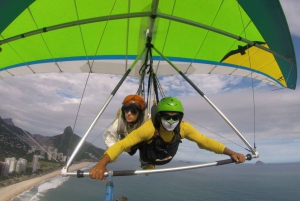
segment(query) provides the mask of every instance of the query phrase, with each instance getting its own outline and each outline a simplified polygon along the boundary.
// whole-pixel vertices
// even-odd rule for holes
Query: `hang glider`
[[[107,106],[127,76],[140,76],[139,68],[133,68],[140,60],[144,61],[146,55],[151,52],[153,70],[157,76],[164,75],[180,74],[222,117],[244,142],[248,146],[253,157],[258,157],[258,153],[246,140],[232,124],[204,94],[199,88],[188,79],[187,74],[222,74],[249,77],[274,85],[292,89],[296,89],[297,75],[297,69],[294,49],[287,23],[279,1],[275,0],[197,0],[193,1],[181,0],[62,0],[1,0],[0,5],[0,23],[0,77],[5,78],[18,75],[53,72],[94,73],[124,75],[119,83],[112,92],[78,145],[62,171],[63,176],[73,175],[68,170],[80,148]],[[130,174],[143,174],[143,171],[131,171]],[[219,165],[218,161],[206,166]],[[233,162],[227,160],[220,163],[225,164]],[[198,168],[203,166],[199,166],[185,168]],[[115,174],[110,171],[106,174]]]
[[[117,0],[113,1],[103,0],[60,0],[1,0],[0,5],[0,77],[3,78],[25,74],[55,72],[87,72],[123,75],[142,50],[146,42],[146,35],[151,29],[152,44],[180,69],[185,74],[224,74],[255,78],[270,84],[295,89],[297,78],[297,70],[295,54],[288,26],[279,1],[275,0],[220,0],[208,1],[162,0],[158,1],[146,0]],[[158,53],[153,52],[155,72],[157,76],[163,75],[178,74],[161,57]],[[128,76],[139,76],[137,69]]]

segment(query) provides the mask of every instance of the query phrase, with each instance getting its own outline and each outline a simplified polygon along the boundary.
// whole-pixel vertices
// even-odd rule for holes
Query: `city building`
[[[5,168],[5,163],[0,161],[0,176],[3,177],[4,176]]]
[[[22,158],[20,158],[17,162],[16,168],[16,172],[18,173],[25,172],[27,167],[27,160]]]
[[[39,169],[40,169],[39,165],[38,164],[38,159],[39,159],[38,155],[34,155],[33,157],[32,166],[32,171],[34,172]]]
[[[13,158],[10,158],[9,167],[9,173],[13,173],[11,172],[15,171],[17,163],[17,159],[16,161],[15,157],[11,157]]]

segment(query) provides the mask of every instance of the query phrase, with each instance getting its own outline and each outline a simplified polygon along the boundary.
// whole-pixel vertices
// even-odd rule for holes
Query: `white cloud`
[[[1,99],[0,114],[1,118],[12,118],[16,125],[32,133],[37,133],[51,136],[61,134],[66,126],[73,127],[82,95],[83,97],[74,132],[81,136],[86,132],[101,108],[121,78],[121,76],[91,74],[89,78],[87,74],[73,74],[63,73],[61,74],[41,74],[17,76],[0,80],[0,95]],[[258,149],[264,162],[282,162],[299,161],[300,157],[299,150],[300,118],[300,90],[283,90],[271,91],[272,87],[260,82],[254,82],[254,95],[250,85],[244,83],[251,83],[251,80],[233,76],[213,75],[187,75],[226,116],[246,138],[252,146],[254,142],[254,132]],[[185,108],[185,120],[191,122],[201,132],[224,143],[229,147],[237,151],[246,152],[241,148],[213,133],[217,133],[241,145],[241,141],[219,115],[209,105],[180,75],[161,77],[160,81],[167,96],[172,95],[181,99]],[[95,145],[104,148],[102,140],[102,133],[111,123],[124,97],[129,94],[136,93],[138,85],[138,80],[133,78],[127,78],[107,107],[88,139],[91,143],[96,137]],[[225,157],[199,150],[195,144],[186,140],[181,146],[176,158],[186,160],[194,160],[194,155],[198,156],[196,160],[205,161],[218,160]],[[300,24],[298,24],[300,3],[298,0],[281,1],[291,31],[294,36],[300,37]],[[83,96],[83,91],[88,78],[87,86]]]
[[[300,23],[299,25],[300,14],[299,10],[300,6],[300,1],[296,0],[282,0],[280,1],[283,9],[290,28],[291,33],[296,36],[300,37]]]
[[[238,129],[253,146],[254,120],[255,118],[255,132],[258,144],[267,140],[272,140],[295,139],[299,135],[300,103],[298,97],[300,97],[299,91],[285,90],[270,91],[270,87],[262,87],[254,90],[254,96],[251,88],[243,86],[241,78],[214,75],[208,76],[200,75],[189,76],[206,95],[225,115]],[[0,116],[4,118],[12,118],[16,125],[32,133],[37,133],[47,135],[61,134],[66,126],[73,127],[78,109],[81,95],[87,78],[87,74],[67,74],[43,74],[19,76],[12,78],[0,80],[1,87],[0,92],[1,99]],[[179,76],[168,76],[161,79],[161,83],[167,95],[174,95],[181,99],[185,108],[185,119],[190,122],[202,133],[222,142],[227,146],[235,150],[244,152],[244,150],[229,141],[234,142],[245,147],[241,141],[226,123],[192,87]],[[81,136],[85,133],[121,77],[117,76],[92,74],[89,79],[76,124],[75,132]],[[124,97],[128,94],[136,92],[138,85],[138,79],[128,78],[107,107],[88,139],[91,143],[96,137],[95,145],[105,148],[102,139],[102,133],[111,123]],[[187,158],[194,154],[199,155],[199,161],[205,158],[218,160],[223,158],[198,149],[194,143],[185,140],[179,151],[177,158]],[[292,146],[284,152],[293,151],[295,141],[291,141]],[[270,150],[266,148],[266,153],[261,153],[262,157],[268,155]],[[272,144],[267,147],[281,147],[281,145]],[[224,139],[213,133],[214,132],[230,140],[230,141]],[[255,100],[255,117],[253,106],[253,96]],[[258,147],[265,151],[266,145],[262,145]],[[63,94],[70,94],[70,96],[58,94],[58,90]],[[234,90],[227,89],[234,84]]]

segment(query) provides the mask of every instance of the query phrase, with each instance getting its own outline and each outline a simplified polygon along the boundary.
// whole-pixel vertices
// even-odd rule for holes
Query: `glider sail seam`
[[[258,44],[254,42],[233,34],[224,31],[216,28],[212,27],[196,22],[191,21],[186,19],[178,18],[180,17],[171,16],[166,14],[160,13],[153,14],[148,12],[140,13],[135,13],[116,15],[110,15],[96,18],[76,21],[71,22],[44,28],[25,33],[15,36],[2,40],[0,40],[0,45],[20,39],[31,36],[46,32],[69,27],[74,26],[97,22],[112,20],[116,20],[123,19],[141,17],[150,17],[152,20],[154,16],[159,17],[173,21],[175,21],[186,24],[201,28],[217,33],[224,35],[258,48],[271,53],[292,63],[291,58],[287,58],[284,56],[278,53]]]

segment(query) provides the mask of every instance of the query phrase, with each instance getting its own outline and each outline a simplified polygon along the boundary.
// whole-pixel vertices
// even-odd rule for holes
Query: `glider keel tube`
[[[208,163],[193,165],[188,166],[184,166],[168,168],[161,169],[141,170],[125,170],[113,171],[109,171],[104,174],[105,177],[108,177],[109,175],[116,176],[127,176],[145,174],[149,174],[160,173],[169,172],[180,171],[185,170],[202,168],[207,167],[224,165],[234,163],[235,161],[231,159],[224,159],[226,160],[222,160]],[[81,178],[85,176],[89,176],[89,172],[86,172],[78,170],[77,172],[71,172],[67,173],[67,176],[76,176],[79,178]],[[256,157],[255,155],[248,154],[245,156],[247,161],[248,159],[249,161],[253,158],[257,158]]]

